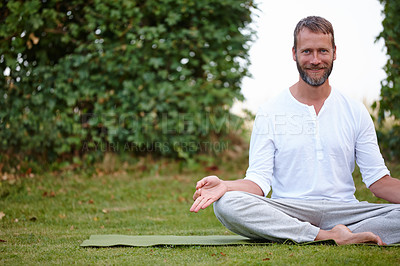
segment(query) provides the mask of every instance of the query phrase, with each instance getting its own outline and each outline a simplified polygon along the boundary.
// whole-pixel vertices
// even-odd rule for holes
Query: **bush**
[[[23,1],[11,0],[0,3],[0,70],[3,75],[1,79],[0,109],[0,148],[2,152],[17,155],[21,158],[33,158],[51,161],[94,152],[127,150],[134,153],[152,152],[167,156],[188,156],[201,150],[201,143],[213,138],[217,141],[231,129],[240,125],[240,119],[230,114],[229,110],[235,100],[244,98],[240,91],[241,79],[248,74],[248,49],[254,32],[247,27],[251,20],[252,2],[245,0],[208,0],[204,1],[188,0],[137,1],[133,0],[74,0],[70,1],[48,0],[35,0]]]

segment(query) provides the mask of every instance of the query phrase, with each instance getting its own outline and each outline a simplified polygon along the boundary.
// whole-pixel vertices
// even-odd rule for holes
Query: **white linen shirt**
[[[275,98],[262,106],[257,114],[253,129],[250,143],[249,166],[245,178],[258,184],[266,197],[272,186],[272,198],[309,199],[317,200],[324,199],[347,202],[357,202],[354,195],[355,189],[352,173],[355,167],[355,160],[360,169],[363,180],[367,187],[389,173],[380,152],[373,122],[367,110],[361,103],[346,97],[338,91],[332,89],[317,117],[314,107],[302,104],[293,97],[288,88]]]

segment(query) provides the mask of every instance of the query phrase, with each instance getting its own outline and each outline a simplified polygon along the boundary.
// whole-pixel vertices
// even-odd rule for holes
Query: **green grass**
[[[289,264],[326,265],[350,264],[355,265],[400,265],[400,253],[398,248],[373,246],[297,246],[277,244],[262,246],[209,246],[132,248],[80,248],[79,245],[92,234],[151,235],[155,234],[194,235],[231,234],[215,218],[211,207],[196,214],[189,212],[194,187],[197,180],[210,173],[204,169],[214,163],[192,165],[190,169],[179,167],[178,163],[162,160],[158,161],[146,160],[133,165],[121,164],[111,170],[107,167],[99,166],[97,170],[68,171],[38,175],[23,178],[2,180],[0,184],[0,209],[5,215],[0,221],[0,264],[9,265],[65,264],[136,265],[203,265],[226,264],[230,265],[261,264],[285,265]],[[222,179],[234,179],[242,177],[247,167],[245,160],[227,162],[223,167],[219,166],[216,172]],[[371,202],[384,202],[373,196],[361,183],[359,174],[355,173],[355,179],[358,191],[356,196],[361,200],[367,200]],[[395,165],[391,167],[393,175],[400,176],[400,169]]]

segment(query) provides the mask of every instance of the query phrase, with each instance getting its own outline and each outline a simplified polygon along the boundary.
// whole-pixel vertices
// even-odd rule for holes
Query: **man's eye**
[[[307,54],[311,52],[309,50],[305,50],[304,49],[303,53]]]

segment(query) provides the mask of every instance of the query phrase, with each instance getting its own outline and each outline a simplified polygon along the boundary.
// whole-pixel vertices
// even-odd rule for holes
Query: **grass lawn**
[[[214,173],[225,179],[242,178],[247,166],[246,160],[233,161],[217,167],[209,167],[211,163],[183,168],[177,163],[166,161],[143,160],[135,164],[120,164],[110,171],[100,165],[96,170],[68,171],[49,173],[16,179],[8,177],[0,180],[0,264],[7,265],[67,264],[148,265],[164,264],[168,265],[259,264],[276,264],[280,265],[293,264],[318,265],[335,264],[370,265],[400,265],[400,249],[393,247],[365,246],[299,246],[276,244],[261,246],[207,246],[131,248],[83,248],[79,247],[83,240],[94,234],[158,235],[197,235],[230,234],[214,216],[212,207],[195,214],[189,212],[196,181],[203,176]],[[359,200],[367,200],[371,202],[382,202],[370,193],[361,182],[359,174],[355,173],[355,179],[358,190],[356,195]],[[390,165],[393,176],[400,176],[400,168],[395,165]]]

